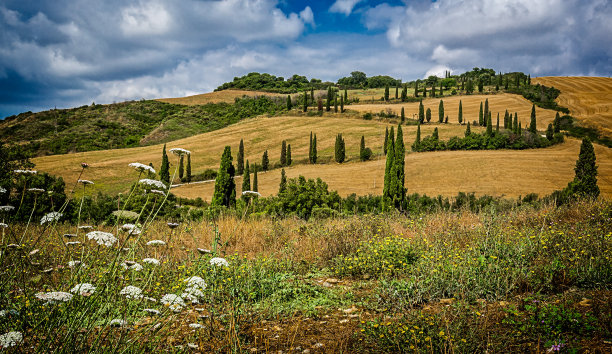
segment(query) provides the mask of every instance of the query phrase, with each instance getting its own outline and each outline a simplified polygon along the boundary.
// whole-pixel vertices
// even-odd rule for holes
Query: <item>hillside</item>
[[[562,106],[569,108],[572,116],[578,119],[582,124],[596,128],[604,135],[609,138],[612,138],[612,78],[600,77],[540,77],[533,80],[536,83],[548,86],[552,86],[562,91],[556,101]]]
[[[229,89],[228,90],[218,91],[184,97],[170,98],[162,98],[155,100],[158,101],[172,104],[189,105],[187,106],[196,105],[202,105],[210,103],[234,103],[237,98],[249,97],[253,98],[261,96],[280,97],[280,94],[262,91],[235,90]]]

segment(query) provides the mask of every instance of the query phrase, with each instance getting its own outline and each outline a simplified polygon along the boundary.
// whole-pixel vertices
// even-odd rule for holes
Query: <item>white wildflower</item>
[[[122,226],[122,230],[126,231],[130,235],[138,235],[141,233],[141,229],[137,226],[133,224],[125,224]]]
[[[167,306],[172,310],[176,312],[179,312],[185,305],[185,303],[183,299],[179,296],[175,294],[166,294],[160,299],[161,303]]]
[[[169,150],[172,153],[180,157],[181,156],[186,155],[190,155],[191,153],[190,151],[182,148],[173,148]]]
[[[40,300],[45,301],[49,304],[52,304],[58,302],[65,302],[70,301],[73,297],[73,295],[69,293],[65,292],[39,292],[35,294],[35,297]]]
[[[208,249],[198,248],[197,249],[197,250],[199,253],[204,255],[205,254],[211,254],[212,252],[212,251]]]
[[[206,283],[201,277],[195,276],[183,280],[188,284],[181,296],[185,299],[195,304],[200,302],[198,300],[204,297],[204,291],[208,285]]]
[[[134,262],[133,264],[129,264],[126,262],[125,262],[120,265],[126,270],[139,271],[143,270],[143,266],[138,263]]]
[[[96,287],[89,283],[80,283],[82,284],[78,284],[69,291],[74,294],[78,294],[82,296],[88,296],[94,293],[96,289]]]
[[[192,349],[197,349],[200,347],[197,344],[193,343],[188,343],[187,346]]]
[[[120,291],[120,295],[124,295],[125,297],[129,299],[133,299],[142,298],[142,290],[139,288],[135,286],[130,285],[125,287]]]
[[[14,207],[9,205],[4,205],[6,206],[0,206],[0,211],[7,212],[11,211],[15,209]]]
[[[70,268],[74,268],[78,266],[79,266],[83,268],[87,268],[86,264],[81,263],[81,261],[76,260],[74,261],[70,261],[69,260],[68,265]]]
[[[45,190],[40,188],[29,188],[26,190],[30,191],[28,192],[41,193],[45,192]]]
[[[0,223],[0,228],[8,228],[8,224],[4,223]]]
[[[249,195],[254,196],[261,197],[261,194],[259,192],[247,190],[242,192],[242,195]]]
[[[184,280],[184,282],[186,282],[189,287],[198,287],[202,289],[205,289],[207,285],[205,281],[201,277],[197,276],[193,276]]]
[[[87,225],[83,225],[78,227],[80,229],[93,229],[93,226]]]
[[[2,193],[6,193],[7,191],[5,188],[1,187],[0,188],[0,195]]]
[[[103,245],[107,247],[111,247],[116,241],[117,243],[117,238],[115,238],[113,234],[105,232],[99,231],[92,231],[86,234],[86,236],[91,240],[95,240],[99,245]]]
[[[166,193],[165,192],[160,190],[153,189],[149,191],[151,192],[149,193],[157,194],[165,197],[166,195]]]
[[[121,319],[114,319],[110,321],[109,325],[112,327],[119,327],[126,326],[128,323],[125,321]]]
[[[166,245],[166,243],[164,241],[160,240],[152,240],[148,242],[147,241],[146,245],[151,246],[159,246]]]
[[[92,185],[95,183],[89,180],[80,179],[76,182],[79,183],[80,183],[84,185]]]
[[[19,345],[23,340],[23,336],[21,332],[13,331],[0,335],[0,349],[2,349]]]
[[[159,265],[160,263],[160,261],[154,258],[146,258],[142,260],[144,264],[145,263],[153,265]]]
[[[37,174],[37,171],[35,170],[25,170],[20,169],[12,171],[17,174]]]
[[[40,222],[41,225],[44,225],[46,223],[52,223],[58,220],[62,217],[63,214],[58,212],[50,212],[43,216]]]
[[[146,300],[153,302],[157,302],[157,300],[156,299],[151,297],[144,296],[142,297],[145,301]]]
[[[196,323],[191,323],[190,322],[189,327],[195,329],[203,328],[204,327],[200,324]]]
[[[210,264],[214,266],[220,266],[229,267],[229,264],[227,260],[223,258],[219,257],[215,257],[211,259],[210,260]]]
[[[150,187],[155,187],[153,188],[165,190],[166,188],[165,184],[162,182],[157,180],[147,179],[141,179],[139,182],[139,183],[147,185]]]
[[[139,163],[135,162],[137,163],[130,163],[128,166],[133,168],[140,172],[145,172],[155,174],[156,172],[154,168],[148,165],[142,164],[143,163]]]
[[[151,309],[145,308],[147,309],[143,309],[143,311],[154,315],[159,315],[160,313],[160,311],[155,309]]]
[[[70,242],[66,242],[66,245],[70,246],[73,245],[77,245],[81,243],[82,242],[76,241],[72,241]]]
[[[169,222],[167,224],[170,229],[174,229],[180,225],[179,223]]]

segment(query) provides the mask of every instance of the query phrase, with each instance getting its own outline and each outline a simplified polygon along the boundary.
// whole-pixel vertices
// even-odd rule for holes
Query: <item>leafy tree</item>
[[[220,165],[215,182],[215,188],[212,200],[212,205],[231,207],[235,206],[236,192],[234,177],[235,173],[235,170],[232,163],[231,146],[226,146],[222,155]]]
[[[185,156],[181,155],[179,161],[179,168],[178,172],[179,176],[179,180],[182,180],[184,175],[184,157]]]
[[[237,172],[236,170],[237,175],[242,175],[244,171],[244,145],[243,140],[242,138],[239,145],[239,149],[237,157]]]
[[[314,104],[314,88],[311,88],[310,94],[311,98],[311,100]]]
[[[384,97],[385,101],[389,101],[389,86],[387,86],[389,85],[385,86]]]
[[[281,166],[285,166],[286,164],[286,156],[287,150],[286,141],[284,140],[282,141],[280,157],[280,162]]]
[[[186,179],[188,183],[190,183],[192,178],[191,161],[191,154],[188,154],[187,156],[186,175]]]
[[[458,120],[459,124],[462,124],[463,118],[462,105],[462,101],[460,100],[458,115]]]
[[[443,123],[444,119],[444,105],[443,100],[440,100],[439,107],[438,116],[439,114],[439,122],[442,123]]]
[[[430,122],[431,118],[431,109],[429,108],[427,108],[426,113],[426,119],[428,123]]]
[[[165,143],[163,148],[162,155],[162,160],[160,169],[159,173],[160,177],[160,180],[168,185],[170,182],[169,165],[169,161],[168,156],[166,152],[166,145]]]
[[[471,135],[471,132],[470,123],[468,120],[466,130],[464,135],[467,137]]]
[[[250,175],[250,169],[249,162],[247,159],[246,166],[243,171],[242,192],[251,190]],[[248,196],[243,194],[241,198],[245,200],[248,199]]]
[[[291,96],[289,95],[287,95],[287,110],[291,110],[292,109],[292,105]]]
[[[532,105],[531,118],[529,130],[531,133],[535,134],[537,133],[536,116],[535,106],[534,104]]]
[[[286,160],[286,165],[289,166],[292,164],[291,147],[291,145],[289,144],[287,145]]]
[[[281,172],[281,179],[279,185],[279,189],[278,193],[279,195],[285,191],[287,187],[287,179],[286,174],[284,169],[282,169]]]
[[[480,126],[483,126],[484,124],[484,115],[483,108],[483,104],[481,101],[480,105],[479,114],[479,120],[478,122]]]
[[[423,124],[425,119],[424,107],[422,101],[420,101],[419,106],[419,123]]]
[[[336,138],[335,147],[335,161],[339,163],[341,163],[345,161],[345,144],[344,139],[343,139],[341,134],[338,134]]]
[[[471,79],[467,79],[466,85],[465,86],[465,90],[467,94],[469,94],[473,93],[474,89],[474,87],[473,83]]]
[[[593,146],[591,142],[588,138],[583,138],[578,159],[575,168],[575,178],[567,187],[569,194],[596,198],[600,193],[599,187],[597,185],[597,171],[596,158]]]
[[[267,171],[269,167],[269,161],[268,154],[268,150],[265,150],[262,156],[262,169],[263,171]]]
[[[479,80],[478,83],[478,89],[479,93],[482,93],[483,91],[483,80]]]
[[[401,119],[401,123],[404,123],[405,121],[405,111],[403,106],[401,109],[401,116],[400,114]]]
[[[329,192],[327,184],[319,178],[316,181],[312,179],[307,180],[302,175],[297,178],[288,179],[285,192],[279,194],[279,207],[284,214],[294,213],[299,217],[305,219],[309,219],[314,212],[321,209],[334,210],[339,209],[341,199],[336,191]]]
[[[252,189],[254,192],[258,192],[258,181],[257,168],[255,165],[253,176],[253,184]]]

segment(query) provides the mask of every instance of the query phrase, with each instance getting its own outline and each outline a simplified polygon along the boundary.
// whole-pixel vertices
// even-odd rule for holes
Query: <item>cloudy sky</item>
[[[370,75],[387,74],[407,81],[448,70],[459,72],[476,67],[490,67],[500,71],[525,71],[533,76],[550,75],[589,75],[610,76],[612,66],[612,0],[420,0],[388,1],[342,0],[333,1],[245,0],[210,1],[194,0],[0,0],[0,118],[21,112],[145,98],[176,97],[207,92],[236,76],[256,71],[288,77],[295,73],[332,81],[358,70]]]

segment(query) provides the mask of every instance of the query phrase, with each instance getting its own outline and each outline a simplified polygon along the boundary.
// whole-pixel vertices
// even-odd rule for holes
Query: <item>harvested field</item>
[[[498,112],[500,116],[500,125],[503,125],[503,121],[504,113],[506,109],[511,113],[517,112],[519,120],[523,127],[527,127],[530,122],[532,103],[520,96],[512,94],[493,94],[491,95],[481,95],[451,96],[439,98],[427,98],[422,101],[425,109],[430,108],[432,112],[432,121],[438,121],[438,110],[440,99],[444,102],[445,115],[449,118],[449,123],[458,123],[458,113],[459,101],[462,101],[464,123],[467,121],[478,121],[480,103],[484,103],[487,98],[489,101],[489,108],[492,113],[492,120],[495,125]],[[357,111],[361,113],[369,112],[373,114],[381,112],[385,112],[389,111],[399,115],[403,106],[405,110],[405,114],[407,118],[414,118],[418,117],[419,103],[415,102],[414,103],[380,104],[348,105],[346,109]],[[554,119],[556,111],[543,109],[536,107],[537,127],[541,130],[545,130]]]
[[[600,130],[606,136],[612,138],[612,78],[600,77],[541,77],[531,80],[535,83],[539,83],[548,86],[552,86],[562,91],[557,100],[558,104],[569,109],[571,115],[578,119],[587,126],[593,126]]]

